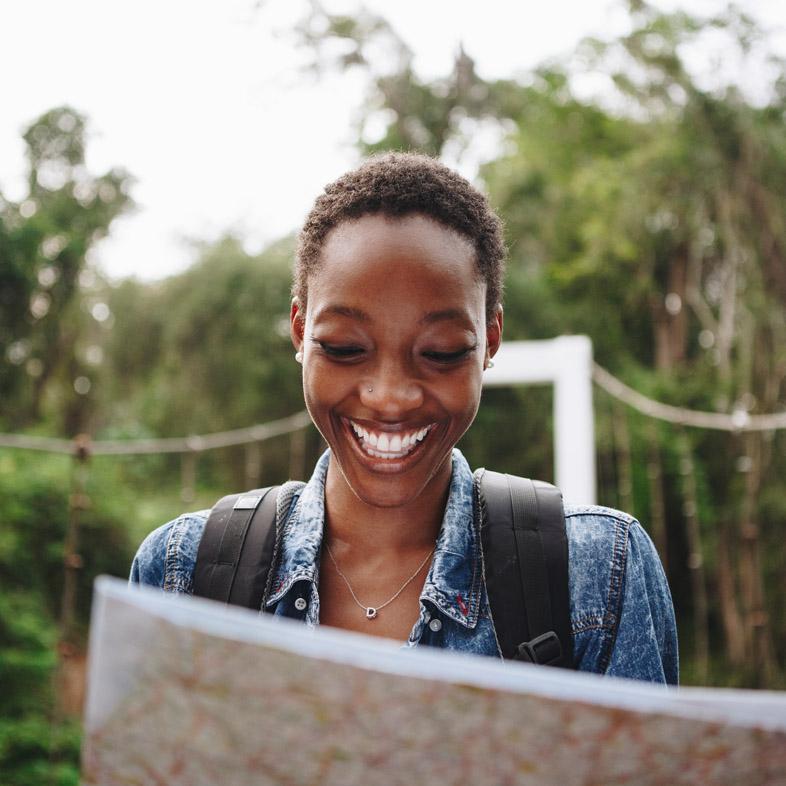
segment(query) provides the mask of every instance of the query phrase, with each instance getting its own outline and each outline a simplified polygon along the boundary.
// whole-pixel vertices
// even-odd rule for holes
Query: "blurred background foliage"
[[[446,76],[426,82],[413,71],[412,53],[385,20],[366,12],[349,18],[329,14],[316,1],[291,35],[309,53],[315,73],[361,69],[369,90],[356,134],[359,153],[391,149],[421,150],[455,162],[472,155],[477,138],[496,138],[496,151],[480,169],[479,180],[504,220],[510,252],[506,294],[506,336],[511,339],[549,338],[562,333],[588,334],[600,364],[644,394],[675,405],[744,416],[785,410],[786,362],[786,70],[753,22],[735,9],[710,20],[657,12],[638,0],[630,0],[631,33],[615,41],[584,41],[572,57],[515,79],[484,81],[463,49]],[[63,106],[36,119],[25,133],[29,162],[29,195],[18,204],[0,198],[0,431],[56,436],[128,439],[204,434],[273,420],[301,409],[299,377],[288,336],[289,274],[295,239],[289,236],[254,256],[232,235],[200,248],[197,262],[183,273],[155,283],[106,281],[88,260],[90,249],[131,204],[129,174],[118,168],[97,176],[85,168],[85,117]],[[124,576],[136,545],[147,532],[186,506],[206,507],[227,490],[305,476],[323,444],[312,430],[242,448],[179,456],[97,457],[73,464],[65,457],[0,450],[0,664],[5,688],[0,699],[0,767],[8,784],[76,783],[79,699],[91,579],[100,571]],[[636,414],[595,389],[599,500],[639,516],[659,548],[668,573],[679,619],[684,683],[779,688],[786,686],[786,620],[780,600],[786,589],[786,435],[783,431],[730,433],[681,428]],[[486,391],[478,420],[461,445],[473,465],[552,479],[551,392],[545,388]],[[732,81],[706,85],[686,66],[686,52],[710,33],[720,37],[720,57],[764,58],[770,79],[754,99]],[[71,606],[65,609],[63,560],[78,553]],[[585,72],[601,76],[605,87],[592,98],[576,87]]]

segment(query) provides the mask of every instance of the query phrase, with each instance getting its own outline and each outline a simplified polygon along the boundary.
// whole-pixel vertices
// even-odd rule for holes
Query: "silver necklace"
[[[436,546],[431,550],[415,571],[392,597],[380,605],[375,607],[365,605],[359,601],[348,579],[339,567],[327,542],[324,542],[329,556],[337,572],[345,583],[354,601],[360,608],[364,610],[366,618],[371,620],[377,617],[379,611],[394,601],[403,591],[416,577],[420,572],[434,553]]]

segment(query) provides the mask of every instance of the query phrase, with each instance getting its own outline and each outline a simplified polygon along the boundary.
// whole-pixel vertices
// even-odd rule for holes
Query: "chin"
[[[354,434],[348,421],[344,418],[337,418],[333,420],[336,428],[329,442],[333,456],[344,480],[356,497],[369,506],[384,508],[402,507],[415,502],[418,498],[440,474],[446,463],[450,466],[453,445],[448,438],[449,428],[447,422],[436,423],[422,442],[416,449],[405,455],[391,459],[371,455],[363,449],[361,440]]]
[[[429,475],[423,478],[413,478],[411,482],[399,482],[395,479],[390,477],[370,480],[344,468],[339,460],[338,466],[347,484],[358,499],[368,506],[382,508],[391,508],[404,507],[415,502],[438,473],[439,468],[435,468]]]

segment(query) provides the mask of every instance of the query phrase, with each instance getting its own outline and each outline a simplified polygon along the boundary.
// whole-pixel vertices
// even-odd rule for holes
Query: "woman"
[[[500,346],[503,321],[501,298],[505,256],[500,223],[481,194],[461,177],[430,158],[405,153],[373,158],[327,187],[317,200],[301,232],[295,268],[290,324],[308,412],[330,447],[317,464],[312,477],[282,514],[287,519],[267,606],[277,614],[403,641],[499,657],[499,652],[486,595],[473,510],[473,475],[456,444],[475,418],[481,394],[482,375]],[[571,622],[576,666],[581,670],[676,684],[678,665],[673,607],[662,568],[648,535],[631,516],[604,508],[566,506]],[[153,532],[141,546],[132,566],[131,580],[186,594],[192,592],[194,564],[207,512],[184,515]]]

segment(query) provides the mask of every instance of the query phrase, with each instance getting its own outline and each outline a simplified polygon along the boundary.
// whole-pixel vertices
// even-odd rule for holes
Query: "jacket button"
[[[295,608],[299,611],[305,610],[307,606],[307,602],[303,597],[298,597],[294,603]]]
[[[435,618],[429,622],[429,627],[431,631],[436,632],[440,631],[442,627],[442,623],[439,619]]]

